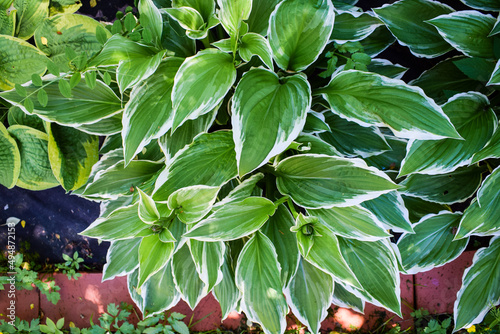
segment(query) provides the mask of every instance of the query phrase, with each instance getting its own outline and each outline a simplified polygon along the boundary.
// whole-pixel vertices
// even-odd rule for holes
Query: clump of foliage
[[[109,26],[74,13],[51,15],[49,1],[27,2],[25,14],[0,36],[0,92],[9,127],[0,126],[0,184],[35,190],[60,186],[76,195],[102,202],[101,216],[81,234],[111,242],[103,279],[127,275],[130,294],[144,314],[159,314],[183,298],[193,309],[203,297],[212,292],[221,305],[223,317],[236,308],[269,333],[283,333],[289,309],[314,334],[332,302],[362,311],[367,301],[401,315],[400,273],[413,274],[443,265],[462,254],[471,235],[494,236],[499,234],[500,132],[498,128],[497,87],[500,82],[498,21],[490,13],[500,11],[495,1],[462,0],[471,10],[459,11],[433,0],[403,0],[364,12],[351,0],[217,0],[138,0],[138,16],[129,11]],[[477,324],[500,299],[500,239],[498,235],[476,253],[471,267],[466,270],[455,307],[455,330]],[[405,46],[417,57],[435,58],[456,51],[410,83],[400,80],[406,69],[376,56],[396,41]],[[452,210],[450,204],[469,202],[463,212]],[[390,232],[403,234],[395,244]],[[33,35],[36,47],[23,41]],[[100,148],[98,135],[106,138]],[[5,6],[18,3],[4,0]]]

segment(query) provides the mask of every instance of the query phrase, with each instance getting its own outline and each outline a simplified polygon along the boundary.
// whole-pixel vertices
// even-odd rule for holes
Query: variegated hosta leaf
[[[491,36],[498,35],[496,34],[500,33],[500,20],[497,16],[497,18],[496,22],[489,35],[488,34],[489,38]]]
[[[301,323],[308,327],[310,333],[319,333],[321,323],[328,315],[327,309],[331,306],[332,295],[334,291],[334,282],[331,276],[318,269],[306,261],[301,260],[296,274],[285,291],[285,295],[293,313]]]
[[[287,0],[280,3],[275,9],[271,15],[269,22],[268,36],[274,59],[280,68],[284,70],[289,70],[297,72],[305,69],[316,60],[323,50],[328,42],[333,29],[335,15],[333,6],[330,0],[327,0],[319,2],[315,0]]]
[[[326,123],[325,117],[325,113],[322,113],[311,110],[309,110],[307,114],[306,122],[304,126],[303,132],[310,134],[316,134],[331,130],[330,126]]]
[[[157,53],[155,48],[133,41],[130,39],[117,34],[116,34],[109,38],[102,48],[101,52],[95,57],[89,61],[89,66],[102,66],[117,65],[121,62],[129,62],[134,59],[140,61],[141,57],[144,61],[144,59],[150,58]]]
[[[478,235],[485,236],[494,234],[495,235],[500,234],[500,196],[498,195],[500,183],[500,167],[497,167],[484,181],[481,187],[477,193],[477,197],[473,200],[471,204],[465,211],[459,226],[455,239],[458,239],[466,237],[470,235]]]
[[[390,78],[397,79],[401,79],[408,69],[407,67],[402,66],[398,64],[394,64],[387,60],[383,59],[375,58],[371,62],[367,67],[368,71],[376,73]]]
[[[172,128],[175,130],[186,121],[190,119],[195,119],[200,116],[209,112],[220,103],[233,84],[236,78],[236,70],[233,64],[233,57],[230,55],[215,49],[206,49],[199,52],[194,56],[187,58],[180,67],[175,76],[172,94],[172,102],[174,110],[174,116]]]
[[[190,145],[178,152],[168,165],[166,169],[157,179],[153,196],[154,201],[166,202],[172,193],[176,190],[185,187],[195,185],[220,186],[237,175],[237,170],[234,146],[231,131],[220,131],[208,134],[199,134]]]
[[[500,5],[496,2],[488,0],[462,0],[460,1],[464,3],[468,6],[476,9],[488,11],[500,11]]]
[[[253,55],[257,55],[268,68],[272,70],[273,68],[272,51],[270,47],[269,43],[266,38],[259,34],[250,32],[246,34],[241,37],[241,42],[238,47],[239,54],[244,61],[249,62]]]
[[[282,286],[280,276],[280,266],[277,260],[277,255],[272,243],[265,235],[258,231],[245,245],[238,258],[236,269],[236,284],[242,293],[242,299],[240,303],[241,308],[245,313],[249,320],[260,324],[266,334],[276,333],[283,333],[286,328],[286,316],[288,313],[288,306],[282,291]]]
[[[142,81],[150,77],[158,68],[165,53],[165,51],[156,52],[156,50],[149,49],[145,49],[146,51],[138,57],[129,57],[119,63],[116,73],[117,82],[121,93],[132,87]]]
[[[162,18],[161,13],[152,0],[140,0],[138,5],[138,9],[140,14],[140,22],[143,27],[151,32],[152,37],[155,44],[161,45],[161,41],[163,26],[163,22]]]
[[[89,135],[73,128],[61,126],[55,123],[50,123],[47,125],[48,141],[48,153],[53,173],[56,178],[66,191],[75,190],[82,186],[86,183],[91,171],[92,166],[99,160],[99,140],[97,136]]]
[[[152,224],[156,222],[160,219],[160,214],[157,208],[155,203],[152,198],[139,188],[136,188],[139,194],[139,202],[138,213],[139,217],[143,222],[148,224]]]
[[[242,176],[265,164],[269,159],[285,150],[298,135],[304,126],[307,112],[311,103],[311,93],[309,83],[300,75],[293,76],[280,79],[274,72],[262,69],[254,69],[245,74],[239,83],[232,99],[232,113],[233,139],[235,143],[239,174]]]
[[[150,277],[141,287],[141,294],[143,301],[141,309],[142,313],[150,315],[162,313],[176,305],[180,300],[180,295],[176,288],[173,278],[171,265],[172,261],[168,261],[166,265],[155,274]]]
[[[214,286],[220,283],[223,277],[221,267],[224,261],[224,256],[226,249],[224,242],[205,242],[191,239],[188,244],[193,261],[194,261],[199,278],[206,284],[208,292],[212,290]]]
[[[16,24],[16,14],[17,10],[11,7],[13,0],[9,0],[7,1],[3,1],[0,5],[0,35],[14,36],[15,32]]]
[[[462,280],[462,286],[457,295],[457,299],[454,305],[454,313],[455,329],[467,328],[474,324],[481,323],[484,317],[490,309],[500,303],[500,262],[498,259],[500,252],[500,237],[497,236],[490,241],[489,247],[480,249],[475,253],[472,266],[465,270]]]
[[[18,38],[5,35],[0,35],[0,48],[2,51],[2,56],[0,60],[0,90],[8,90],[14,88],[14,84],[22,84],[30,80],[30,79],[33,74],[42,75],[46,70],[46,64],[48,60],[44,53],[30,44]],[[5,98],[2,93],[0,96]]]
[[[195,223],[205,216],[211,209],[217,197],[220,187],[202,186],[199,185],[195,186],[185,187],[176,191],[169,196],[167,204],[171,210],[176,210],[178,219],[187,224]]]
[[[248,197],[252,196],[252,195],[257,184],[264,176],[261,172],[253,175],[239,184],[233,189],[220,201],[214,204],[213,209],[217,210],[225,204],[232,202],[236,203],[241,201]]]
[[[27,40],[32,37],[35,31],[40,24],[48,17],[49,13],[49,0],[16,0],[13,4],[17,10],[16,14],[17,18],[16,35],[20,38]]]
[[[153,275],[168,263],[173,254],[175,246],[173,242],[163,242],[158,234],[152,234],[154,235],[147,236],[143,238],[139,247],[139,274],[138,287],[140,287]]]
[[[7,116],[8,122],[10,126],[15,125],[25,125],[34,128],[43,132],[45,131],[44,123],[42,119],[36,115],[29,115],[24,112],[18,107],[12,105],[9,109]]]
[[[185,237],[203,241],[226,241],[238,239],[251,234],[261,228],[270,216],[274,214],[276,208],[273,202],[263,197],[250,197],[240,202],[226,204],[206,218],[198,222],[185,236]]]
[[[241,293],[237,287],[235,281],[235,274],[233,265],[233,261],[231,257],[230,252],[226,249],[225,258],[221,268],[223,276],[222,281],[217,285],[213,289],[213,294],[219,303],[222,311],[221,319],[225,320],[231,311],[236,310],[237,304],[241,297]]]
[[[320,133],[319,137],[340,151],[342,154],[350,156],[359,156],[364,158],[391,150],[383,135],[377,127],[373,126],[366,127],[342,118],[331,112],[325,112],[325,121],[331,130]]]
[[[45,106],[40,104],[38,100],[32,100],[34,105],[33,113],[50,122],[56,122],[62,125],[76,126],[93,123],[117,113],[121,111],[122,108],[120,99],[116,95],[109,87],[102,82],[98,80],[94,89],[91,89],[82,81],[75,86],[71,91],[71,97],[66,97],[61,94],[56,81],[48,82],[44,81],[44,89],[48,95],[48,102]],[[32,114],[24,107],[24,99],[13,90],[11,91],[1,92],[0,96],[12,104],[19,107],[28,114]],[[25,87],[28,95],[35,96],[40,89],[32,84]]]
[[[477,11],[467,11],[461,11],[443,15],[427,21],[429,23],[436,27],[440,35],[450,44],[459,51],[470,57],[495,58],[494,51],[494,45],[493,38],[488,36],[496,21],[491,15],[481,13]]]
[[[125,239],[130,239],[135,237],[145,230],[150,228],[150,226],[144,223],[138,216],[138,210],[139,202],[132,205],[123,207],[122,207],[112,212],[109,216],[97,218],[93,223],[82,232],[80,234],[85,236],[97,238],[106,241],[111,241]]]
[[[337,306],[342,307],[350,308],[358,312],[363,313],[365,304],[364,300],[354,294],[341,284],[335,281],[334,287],[334,291],[332,299],[332,303]]]
[[[383,24],[380,20],[375,17],[369,12],[359,13],[361,12],[343,12],[336,15],[334,26],[330,39],[334,40],[338,43],[347,42],[353,42],[361,40],[369,36],[375,29]]]
[[[455,213],[444,211],[436,215],[432,214],[423,217],[418,223],[413,226],[415,233],[411,234],[406,233],[401,236],[397,244],[401,254],[402,262],[406,274],[414,274],[430,270],[443,265],[457,258],[465,249],[469,238],[453,241],[454,231],[458,226],[461,217],[461,213]]]
[[[398,259],[388,240],[380,240],[373,242],[367,242],[339,237],[339,243],[342,254],[350,268],[353,272],[364,290],[363,295],[367,297],[367,301],[376,305],[381,306],[401,316],[400,283],[400,277],[398,267]]]
[[[463,202],[472,196],[481,185],[483,168],[475,166],[459,168],[455,171],[450,173],[434,175],[416,174],[409,175],[400,185],[405,186],[402,191],[405,195],[419,197],[425,200],[442,204],[451,204],[459,202]]]
[[[275,214],[269,218],[268,222],[263,227],[261,231],[270,239],[274,246],[277,254],[277,258],[281,268],[281,279],[283,287],[287,287],[289,283],[296,274],[299,258],[300,257],[295,234],[289,230],[294,226],[294,220],[292,215],[284,205],[280,205],[276,210]]]
[[[184,244],[173,256],[172,261],[172,272],[175,284],[177,289],[180,293],[184,301],[186,301],[190,308],[193,310],[199,302],[208,292],[206,284],[201,280],[197,273],[195,264],[192,258],[188,245]]]
[[[375,57],[381,53],[394,43],[396,40],[394,37],[386,27],[387,26],[383,25],[376,28],[370,35],[359,42],[363,47],[365,53],[371,57]]]
[[[409,212],[399,192],[397,191],[392,191],[371,200],[365,201],[360,205],[367,209],[377,217],[387,229],[390,229],[396,232],[406,233],[414,233],[409,217]]]
[[[4,125],[0,121],[0,184],[10,189],[14,187],[18,179],[20,173],[21,167],[21,161],[20,152],[18,146],[16,142],[8,132]]]
[[[269,18],[271,14],[274,10],[276,5],[281,1],[279,0],[252,0],[252,8],[251,12],[247,21],[249,27],[249,31],[257,33],[264,36],[267,35],[269,23]]]
[[[368,210],[360,206],[350,206],[348,207],[335,207],[327,209],[307,209],[308,213],[313,216],[318,217],[322,223],[337,235],[349,238],[366,241],[372,241],[392,236],[386,232],[382,224],[375,215]]]
[[[328,102],[333,112],[344,118],[358,123],[363,126],[373,125],[378,126],[388,126],[396,136],[407,138],[436,139],[445,137],[454,138],[461,138],[446,115],[436,103],[425,95],[421,89],[408,85],[402,81],[381,76],[377,74],[348,69],[334,76],[328,85],[319,91]]]
[[[409,214],[410,222],[416,223],[425,216],[429,214],[436,214],[442,211],[449,210],[449,207],[446,205],[430,202],[429,202],[417,197],[413,197],[402,195],[401,197],[403,198],[405,206],[408,208]]]
[[[238,37],[240,28],[243,20],[247,20],[250,14],[252,7],[252,0],[216,0],[220,8],[219,14],[219,18],[224,28],[229,35],[234,38]]]
[[[489,102],[487,97],[477,92],[470,92],[456,95],[447,102],[442,108],[450,118],[464,140],[449,138],[431,141],[425,140],[414,140],[409,142],[406,156],[402,163],[399,176],[415,173],[429,174],[431,175],[447,173],[455,170],[459,167],[468,165],[472,161],[472,156],[486,144],[491,137],[498,123],[498,121],[492,109],[488,107]]]
[[[369,166],[373,166],[383,171],[396,171],[400,169],[400,165],[406,154],[406,149],[408,140],[400,138],[393,136],[386,135],[385,138],[391,148],[392,149],[381,154],[375,155],[364,159]]]
[[[277,187],[282,194],[288,195],[299,205],[306,208],[327,208],[335,206],[350,206],[358,204],[366,200],[372,199],[399,187],[395,184],[382,172],[372,167],[368,167],[361,159],[348,159],[323,155],[304,154],[290,157],[281,161],[277,167]]]
[[[320,222],[313,224],[308,224],[301,227],[297,232],[297,240],[300,252],[303,258],[321,270],[331,275],[335,281],[340,281],[356,287],[362,287],[351,270],[340,252],[338,239],[334,233]],[[308,245],[303,241],[308,240]],[[308,218],[315,218],[310,216]]]
[[[97,27],[102,27],[99,22],[87,16],[75,14],[64,14],[50,17],[42,21],[40,25],[37,29],[34,36],[36,45],[39,49],[49,56],[52,61],[64,71],[70,70],[69,61],[65,52],[66,48],[70,48],[78,54],[85,53],[88,58],[90,58],[100,51],[102,46],[96,36],[96,31]],[[107,29],[103,29],[108,39],[112,35]]]
[[[126,275],[134,271],[139,265],[139,246],[141,242],[142,238],[134,238],[132,239],[118,240],[111,242],[110,248],[108,250],[106,258],[106,263],[103,268],[103,272],[102,281],[113,279],[118,276]]]
[[[217,114],[217,108],[206,114],[201,116],[194,120],[188,120],[176,131],[173,134],[171,129],[164,135],[158,139],[158,143],[162,150],[166,158],[166,162],[169,163],[176,153],[181,150],[184,146],[192,143],[194,138],[201,133],[207,132],[213,123]]]
[[[319,154],[324,155],[337,156],[341,157],[343,156],[335,147],[323,140],[313,135],[308,134],[299,135],[299,136],[293,141],[302,144],[300,148],[301,150],[306,152],[310,154]]]
[[[139,267],[132,272],[132,273],[128,274],[127,279],[127,284],[129,293],[131,298],[140,310],[142,310],[144,305],[144,300],[142,296],[141,295],[141,289],[137,287],[138,278],[139,272]]]
[[[48,135],[38,130],[22,125],[15,125],[8,128],[9,135],[16,140],[20,156],[20,168],[19,175],[16,182],[16,186],[30,190],[42,190],[58,186],[59,184],[52,171],[48,155]]]
[[[492,158],[496,159],[500,158],[500,126],[497,125],[496,131],[488,142],[483,149],[476,153],[474,155],[471,163],[476,163],[480,161],[485,159]]]
[[[492,74],[491,75],[487,84],[488,85],[500,85],[500,59],[496,64]],[[500,23],[499,26],[500,28]]]
[[[142,160],[134,160],[129,163],[127,167],[124,167],[124,162],[120,162],[105,170],[101,171],[96,174],[94,179],[91,183],[87,185],[85,189],[82,193],[83,196],[99,196],[105,198],[115,198],[118,196],[127,195],[132,193],[136,187],[151,179],[161,168],[164,164]]]
[[[452,8],[436,1],[420,0],[402,0],[395,3],[374,9],[375,14],[384,22],[393,35],[397,38],[399,43],[409,47],[411,52],[418,57],[434,58],[453,49],[439,34],[426,20],[432,19],[440,15],[453,12]]]
[[[130,99],[125,106],[123,117],[123,129],[122,133],[125,159],[127,163],[148,144],[151,139],[158,138],[163,135],[171,128],[173,117],[173,112],[171,98],[174,76],[182,62],[182,58],[175,58],[171,57],[166,59],[158,68],[154,74],[142,83],[133,88],[130,94]]]

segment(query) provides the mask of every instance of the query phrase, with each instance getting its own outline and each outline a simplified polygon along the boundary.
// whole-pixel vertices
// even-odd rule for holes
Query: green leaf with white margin
[[[495,132],[484,148],[474,154],[473,158],[471,163],[476,163],[482,160],[490,158],[494,158],[495,159],[500,158],[500,127],[498,124]]]
[[[175,248],[174,242],[163,242],[157,233],[143,238],[139,247],[139,274],[138,287],[140,287],[153,275],[166,265],[172,256]]]
[[[462,2],[468,6],[476,9],[488,11],[500,11],[500,4],[494,1],[486,0],[461,0],[461,2]]]
[[[5,127],[1,121],[0,123],[0,184],[10,189],[14,187],[18,179],[20,173],[21,167],[21,158],[17,143],[10,135]]]
[[[455,170],[459,167],[468,165],[472,160],[472,156],[483,147],[491,137],[498,123],[498,121],[493,111],[489,106],[489,101],[487,97],[477,92],[469,92],[455,95],[443,106],[444,112],[450,117],[451,121],[464,139],[460,140],[451,138],[430,141],[424,140],[412,140],[408,143],[406,156],[403,160],[399,175],[400,176],[406,175],[412,173],[419,173],[433,175],[451,172]]]
[[[265,164],[270,158],[284,151],[299,134],[305,124],[307,113],[311,104],[311,88],[306,79],[300,75],[292,76],[280,79],[274,72],[262,69],[253,69],[244,75],[238,85],[232,99],[232,114],[233,138],[235,145],[239,175],[242,176]]]
[[[270,239],[274,246],[277,254],[277,258],[281,268],[281,279],[283,287],[287,287],[292,279],[296,274],[300,256],[297,244],[297,239],[294,233],[289,230],[295,225],[293,217],[286,207],[283,205],[279,205],[274,215],[270,217],[267,223],[262,227],[261,231]]]
[[[221,268],[224,261],[224,256],[226,249],[224,242],[205,242],[191,239],[188,244],[193,261],[194,261],[199,278],[205,283],[208,291],[211,291],[215,286],[221,282],[223,275]]]
[[[322,321],[326,318],[328,314],[327,310],[331,305],[331,301],[334,290],[334,282],[331,276],[318,269],[306,261],[300,260],[297,272],[284,292],[293,313],[301,323],[308,327],[309,331],[314,334],[319,333]]]
[[[130,239],[135,237],[145,230],[150,228],[150,226],[144,223],[138,216],[138,210],[139,202],[132,205],[120,208],[112,212],[109,216],[97,218],[93,223],[82,232],[80,234],[84,236],[92,237],[107,241],[111,241],[125,239]]]
[[[400,192],[408,196],[420,197],[425,200],[442,204],[462,203],[472,196],[480,186],[482,181],[482,172],[486,171],[483,167],[472,166],[460,168],[450,173],[434,175],[416,174],[409,175],[400,185],[406,187]]]
[[[42,190],[58,186],[59,184],[52,171],[48,155],[48,138],[47,134],[38,130],[22,125],[9,126],[8,131],[11,137],[16,140],[20,156],[20,169],[18,178],[16,182],[16,186],[30,190]]]
[[[297,231],[297,240],[300,252],[303,258],[321,270],[332,276],[334,280],[343,282],[356,287],[361,287],[356,277],[346,262],[340,251],[338,239],[336,235],[327,227],[312,216],[308,216],[306,222],[313,222],[301,227],[296,225],[292,230]],[[312,239],[312,245],[303,243],[304,239]],[[299,218],[295,224],[299,224]],[[305,229],[308,234],[304,234]]]
[[[125,61],[121,61],[117,69],[117,80],[121,93],[148,78],[157,70],[166,51],[162,50],[163,51],[151,53],[146,56],[135,58],[131,58]]]
[[[398,241],[397,245],[401,255],[403,268],[405,269],[405,274],[416,274],[420,272],[424,272],[443,265],[456,259],[466,248],[469,238],[465,238],[460,240],[453,240],[454,235],[454,231],[458,226],[462,214],[443,211],[438,214],[430,214],[422,218],[418,223],[413,226],[415,233],[411,234],[404,233]]]
[[[339,237],[339,243],[342,254],[350,268],[354,273],[359,281],[369,302],[377,306],[381,306],[401,316],[400,283],[400,278],[398,266],[398,259],[396,254],[390,243],[387,239],[370,242],[361,241]]]
[[[184,236],[187,238],[191,238],[202,241],[226,241],[238,239],[251,234],[260,229],[268,219],[274,213],[276,208],[273,202],[263,197],[250,197],[240,202],[226,204],[206,218],[200,221],[188,232]]]
[[[365,162],[359,159],[352,159],[312,154],[305,154],[290,157],[281,161],[276,169],[278,190],[284,195],[288,195],[299,205],[306,208],[327,208],[335,206],[350,206],[358,204],[366,200],[372,199],[400,187],[391,181],[387,175],[373,167],[368,167]]]
[[[336,148],[340,152],[345,155],[352,156],[359,156],[365,158],[391,150],[391,148],[378,127],[372,126],[366,127],[342,118],[331,112],[328,111],[324,113],[326,123],[332,130],[320,133],[319,137],[324,141]]]
[[[320,112],[312,111],[314,110],[309,110],[307,114],[306,122],[304,126],[303,132],[305,132],[309,134],[316,134],[331,130],[330,126],[326,123],[325,116],[325,114]]]
[[[130,61],[133,59],[150,58],[158,52],[155,48],[133,41],[130,39],[117,34],[116,34],[107,40],[99,54],[89,61],[89,66],[102,66],[117,65],[122,61]]]
[[[5,35],[14,36],[15,32],[16,24],[16,16],[17,10],[12,5],[13,0],[7,0],[0,3],[0,35]]]
[[[187,145],[192,143],[194,138],[201,133],[207,132],[212,125],[216,117],[217,113],[216,108],[207,114],[201,116],[194,120],[188,120],[176,131],[172,135],[172,130],[170,130],[164,135],[158,139],[158,143],[166,158],[168,164],[176,153]]]
[[[170,195],[167,202],[169,208],[177,213],[177,217],[183,222],[187,224],[196,223],[206,215],[211,209],[217,197],[220,187],[214,186],[195,185],[193,186],[185,187],[177,190]]]
[[[222,311],[221,319],[225,320],[231,311],[235,310],[239,301],[241,297],[241,293],[238,289],[235,282],[235,275],[233,265],[233,261],[230,254],[230,250],[226,250],[225,257],[224,261],[221,268],[223,276],[222,280],[219,284],[215,286],[213,290],[213,294],[219,303]]]
[[[232,202],[239,202],[243,200],[252,195],[257,183],[265,176],[261,172],[253,175],[239,184],[233,189],[229,192],[227,196],[213,205],[213,210],[217,210],[225,204]]]
[[[335,147],[319,138],[314,135],[304,134],[299,136],[293,141],[302,144],[299,149],[304,152],[311,154],[322,154],[334,156],[343,156]]]
[[[375,58],[371,60],[371,63],[367,67],[368,71],[372,72],[388,77],[395,79],[401,79],[408,69],[407,67],[402,66],[398,64],[394,64],[385,59]]]
[[[172,94],[172,100],[174,111],[174,117],[172,127],[174,131],[187,120],[196,118],[211,111],[219,104],[232,86],[236,78],[236,70],[233,64],[233,56],[216,49],[206,49],[199,52],[193,57],[186,58],[175,76]]]
[[[215,11],[215,1],[197,0],[172,0],[172,7],[175,8],[186,7],[190,7],[194,9],[199,12],[205,22],[209,22],[208,21]]]
[[[328,42],[333,29],[335,15],[333,6],[330,0],[324,0],[320,2],[316,0],[286,0],[278,4],[270,17],[269,23],[268,36],[274,59],[279,67],[287,72],[288,70],[298,72],[304,70],[318,58]]]
[[[471,204],[465,211],[456,234],[455,239],[463,238],[472,235],[488,236],[489,235],[498,235],[500,232],[500,196],[498,196],[498,192],[500,181],[500,167],[497,167],[491,174],[486,177],[481,187],[477,193],[477,197],[473,200]]]
[[[49,13],[49,0],[14,0],[13,6],[17,9],[16,18],[17,16],[16,33],[16,37],[26,40],[33,36],[34,33],[38,26],[48,17]]]
[[[177,8],[165,8],[164,11],[172,18],[179,23],[181,27],[187,30],[196,31],[201,31],[205,23],[202,16],[196,9],[189,7],[179,7]]]
[[[252,0],[216,0],[220,8],[219,14],[219,18],[224,28],[229,35],[234,38],[238,37],[240,28],[243,20],[247,20],[250,14],[252,7]]]
[[[462,278],[462,286],[457,295],[457,299],[454,305],[454,318],[456,330],[469,327],[472,325],[481,323],[485,316],[492,307],[500,303],[500,262],[498,259],[500,252],[500,235],[491,239],[489,247],[480,249],[474,254],[472,266],[466,269]]]
[[[41,105],[38,100],[34,100],[34,109],[33,113],[45,120],[52,122],[56,122],[62,125],[75,126],[86,124],[94,123],[102,119],[118,113],[122,110],[121,101],[111,89],[102,82],[98,80],[94,89],[91,89],[82,81],[71,90],[72,96],[68,98],[63,96],[59,90],[57,81],[49,83],[45,80],[43,84],[48,84],[44,88],[49,97],[48,102],[46,106]],[[28,114],[32,114],[23,106],[24,99],[17,94],[13,89],[12,91],[1,92],[0,96],[12,104],[17,106]],[[25,87],[28,95],[33,95],[40,89],[32,84]]]
[[[327,209],[308,209],[307,212],[312,216],[319,218],[319,220],[335,234],[343,237],[366,241],[374,241],[392,236],[386,232],[383,225],[375,215],[368,210],[360,206],[350,206],[348,207],[335,207]]]
[[[382,22],[369,12],[339,12],[335,18],[335,22],[332,34],[330,37],[331,40],[334,40],[338,43],[352,42],[359,41],[367,37],[376,30],[375,29],[383,24]]]
[[[131,298],[137,306],[138,308],[142,310],[144,305],[144,300],[142,296],[141,295],[141,289],[137,287],[139,271],[139,267],[132,272],[132,273],[128,274],[127,279],[127,285],[129,293]]]
[[[404,158],[406,154],[406,149],[408,140],[389,135],[384,136],[391,148],[392,149],[383,153],[365,158],[364,159],[369,166],[373,166],[383,171],[396,171],[400,169],[400,163]]]
[[[411,52],[418,57],[433,58],[444,54],[453,49],[439,34],[430,24],[425,22],[440,15],[448,14],[454,11],[451,7],[436,1],[422,0],[402,0],[373,10],[377,17],[384,22],[387,27],[396,38],[401,45],[408,46]]]
[[[88,184],[82,194],[85,196],[99,196],[111,199],[121,195],[127,195],[131,193],[131,188],[133,189],[141,185],[153,177],[156,172],[163,166],[163,164],[149,161],[134,160],[126,167],[124,167],[124,163],[120,162],[105,170],[98,172],[92,182]]]
[[[2,56],[0,59],[0,90],[8,90],[14,88],[14,84],[22,84],[30,80],[33,74],[40,75],[44,74],[46,70],[46,64],[48,59],[43,52],[30,44],[18,38],[4,35],[0,35],[0,48],[2,51]]]
[[[281,0],[252,0],[252,8],[251,12],[247,21],[249,28],[249,32],[254,32],[264,36],[267,35],[269,23],[269,18],[275,7]]]
[[[496,58],[494,54],[494,43],[493,38],[488,37],[490,32],[493,28],[496,21],[491,15],[481,13],[477,11],[473,11],[467,10],[439,16],[433,19],[426,21],[436,27],[440,35],[450,44],[459,51],[470,57],[490,58],[492,59]]]
[[[206,284],[201,280],[196,271],[196,267],[187,244],[185,244],[173,255],[172,262],[172,271],[177,290],[181,293],[182,299],[186,301],[190,308],[193,310],[199,302],[208,292]]]
[[[134,239],[117,240],[112,242],[108,250],[106,258],[106,262],[103,268],[103,272],[102,281],[110,280],[116,277],[126,275],[134,271],[139,265],[138,251],[142,238],[132,238]]]
[[[267,67],[271,70],[273,70],[273,66],[272,53],[269,43],[266,38],[259,34],[249,32],[251,33],[247,33],[241,37],[241,41],[238,47],[239,54],[244,61],[248,62],[251,60],[252,56],[257,55]]]
[[[122,125],[122,113],[120,112],[109,117],[101,119],[94,123],[90,124],[83,124],[79,126],[75,127],[77,129],[81,131],[92,135],[101,136],[110,136],[121,132],[123,128]]]
[[[496,64],[492,74],[487,84],[488,85],[496,85],[494,86],[500,85],[500,59]]]
[[[139,188],[136,188],[139,194],[139,199],[138,216],[144,223],[149,224],[153,224],[160,219],[160,214],[153,199]]]
[[[138,5],[138,9],[140,14],[140,22],[143,27],[148,30],[152,33],[153,40],[156,45],[161,45],[161,40],[163,25],[162,17],[160,12],[152,0],[140,0]]]
[[[415,223],[425,216],[431,213],[435,213],[436,214],[440,212],[445,210],[449,210],[449,207],[445,205],[426,201],[417,197],[411,197],[402,195],[405,205],[408,209],[409,214],[410,222]]]
[[[335,281],[334,288],[334,292],[332,298],[332,303],[337,306],[346,308],[350,308],[360,313],[364,313],[364,308],[365,304],[364,300],[357,296],[347,288],[343,285]]]
[[[151,139],[154,139],[164,135],[171,127],[173,119],[173,111],[171,99],[171,94],[173,86],[174,76],[182,62],[182,58],[176,58],[170,57],[161,63],[155,73],[143,82],[133,88],[130,94],[130,99],[125,106],[122,120],[123,124],[123,129],[122,134],[124,146],[124,156],[127,163],[147,145]]]
[[[65,14],[50,17],[42,22],[36,31],[34,36],[36,45],[39,49],[49,56],[50,59],[64,71],[69,71],[69,61],[65,53],[66,48],[70,48],[78,54],[85,53],[89,59],[102,49],[101,43],[97,40],[96,33],[97,27],[102,25],[99,22],[87,16],[75,14]],[[105,28],[107,38],[111,37],[111,33]]]
[[[319,91],[328,102],[333,112],[341,117],[358,123],[363,126],[388,126],[397,137],[427,139],[439,139],[444,137],[461,138],[444,112],[432,99],[428,98],[420,88],[411,86],[400,80],[387,78],[377,74],[352,70],[341,72],[334,76],[328,85]]]
[[[205,133],[198,135],[190,145],[178,152],[170,162],[165,171],[161,173],[157,179],[153,195],[153,199],[158,202],[165,202],[173,191],[181,188],[194,185],[220,186],[237,175],[236,159],[231,131],[219,131],[212,133]]]
[[[414,233],[409,217],[409,212],[405,205],[402,197],[398,191],[392,191],[371,200],[365,201],[360,205],[367,209],[377,217],[387,229],[391,229],[395,232],[405,233],[403,232]]]
[[[48,145],[48,154],[53,173],[56,178],[66,191],[69,191],[77,189],[86,183],[91,171],[92,166],[99,160],[99,140],[97,136],[89,135],[73,128],[61,126],[56,123],[47,123]]]
[[[155,274],[150,277],[141,287],[141,293],[143,300],[141,311],[144,314],[151,315],[161,313],[175,306],[179,302],[181,297],[175,286],[172,273],[171,260],[166,265]]]
[[[286,316],[288,313],[288,306],[282,291],[282,286],[280,276],[280,266],[277,260],[277,255],[272,243],[265,235],[258,231],[245,245],[238,258],[236,269],[236,283],[243,296],[240,304],[241,308],[245,313],[249,320],[258,323],[262,326],[264,332],[268,334],[275,333],[283,333],[286,328]]]
[[[376,28],[373,33],[372,33],[367,37],[360,41],[365,53],[371,57],[375,57],[381,53],[394,43],[396,40],[394,37],[386,27],[387,26],[383,25]]]

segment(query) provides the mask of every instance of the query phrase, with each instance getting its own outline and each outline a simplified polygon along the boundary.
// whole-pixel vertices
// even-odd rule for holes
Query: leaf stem
[[[284,196],[282,197],[273,203],[277,207],[282,204],[288,201],[289,199],[289,197],[288,196]]]
[[[291,199],[289,198],[288,197],[287,202],[288,206],[295,220],[296,218],[297,220],[298,214]]]

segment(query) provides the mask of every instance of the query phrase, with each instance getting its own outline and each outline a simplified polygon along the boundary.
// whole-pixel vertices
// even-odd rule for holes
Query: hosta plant
[[[266,333],[283,333],[290,310],[312,333],[317,333],[331,303],[362,311],[366,301],[401,315],[400,274],[426,271],[451,261],[463,253],[470,237],[499,235],[500,134],[497,116],[497,87],[500,83],[498,5],[493,1],[462,0],[471,9],[459,11],[433,0],[403,0],[377,8],[358,8],[355,1],[309,0],[138,0],[136,14],[130,12],[108,25],[73,13],[50,15],[35,23],[33,46],[22,40],[26,35],[2,23],[0,71],[0,86],[8,127],[0,124],[0,182],[8,188],[15,186],[36,190],[60,185],[70,193],[102,203],[101,216],[81,234],[111,242],[103,279],[127,275],[130,294],[145,315],[163,312],[183,299],[193,308],[210,292],[219,301],[224,319],[231,310],[244,311],[249,320],[260,324]],[[455,307],[455,330],[478,323],[500,299],[500,238],[492,237],[489,247],[480,249],[465,274]],[[407,69],[377,56],[394,43],[400,43],[416,57],[444,59],[409,83],[401,79]]]

